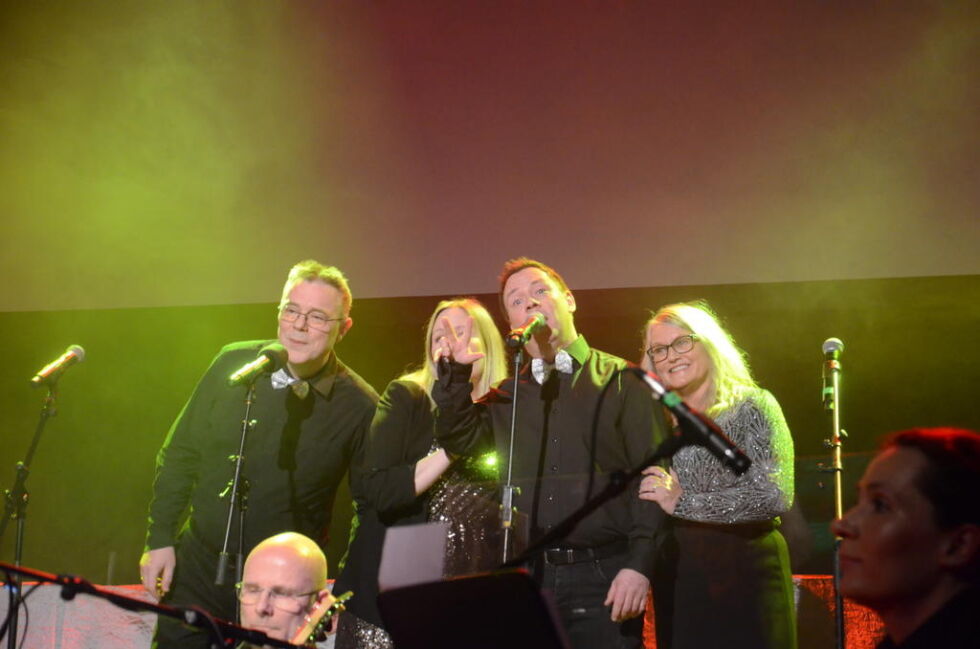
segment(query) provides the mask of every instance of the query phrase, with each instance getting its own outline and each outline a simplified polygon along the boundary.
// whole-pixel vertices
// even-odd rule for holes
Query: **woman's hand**
[[[677,503],[683,493],[677,475],[673,469],[668,472],[662,468],[657,466],[648,468],[643,471],[645,477],[641,481],[639,489],[639,498],[657,502],[667,514],[673,514]]]
[[[442,334],[433,343],[433,361],[437,364],[440,358],[445,357],[464,365],[469,365],[484,357],[485,353],[469,349],[472,332],[473,322],[472,317],[467,317],[461,332],[457,333],[445,316],[439,318],[439,324]]]

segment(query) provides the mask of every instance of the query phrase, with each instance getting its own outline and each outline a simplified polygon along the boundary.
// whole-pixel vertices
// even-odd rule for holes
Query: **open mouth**
[[[686,370],[689,366],[689,364],[684,363],[686,364],[683,364],[677,365],[668,370],[668,374],[670,374],[681,371]]]

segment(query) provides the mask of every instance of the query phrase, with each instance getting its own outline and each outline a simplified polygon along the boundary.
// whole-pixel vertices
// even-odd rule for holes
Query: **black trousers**
[[[230,621],[237,620],[238,604],[234,591],[235,573],[234,560],[230,563],[225,585],[219,587],[214,584],[217,569],[218,553],[208,548],[186,528],[176,544],[176,567],[171,589],[163,600],[164,604],[181,607],[198,606],[218,618]],[[160,615],[154,637],[152,647],[163,649],[206,649],[211,645],[209,634],[184,625],[175,619]]]
[[[555,565],[542,561],[538,564],[542,590],[549,591],[555,602],[564,630],[573,649],[638,649],[642,647],[643,615],[618,624],[610,619],[611,609],[603,605],[612,581],[625,565],[628,557],[625,553],[602,559],[559,565]]]

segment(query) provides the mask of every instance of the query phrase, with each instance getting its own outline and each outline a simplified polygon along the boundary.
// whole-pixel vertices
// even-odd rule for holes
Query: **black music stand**
[[[509,570],[414,585],[382,592],[378,598],[379,609],[387,629],[397,649],[501,649],[567,649],[568,643],[556,620],[554,609],[542,596],[533,580],[522,570]]]

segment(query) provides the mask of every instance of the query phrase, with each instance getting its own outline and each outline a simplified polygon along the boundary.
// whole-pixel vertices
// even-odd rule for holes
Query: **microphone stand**
[[[623,492],[647,467],[672,456],[682,447],[693,444],[708,446],[711,451],[715,453],[705,442],[705,427],[718,428],[708,417],[687,406],[674,394],[666,391],[658,382],[642,379],[657,399],[677,413],[681,434],[670,434],[654,452],[629,471],[612,473],[608,483],[602,490],[528,547],[520,556],[502,564],[501,568],[516,567],[533,559],[535,555],[552,546],[573,531],[577,524],[603,504]],[[738,448],[731,445],[730,453],[725,454],[729,461],[723,462],[727,468],[741,476],[752,462]],[[598,411],[601,406],[602,396],[596,406],[596,415],[593,420],[593,427],[598,425]],[[617,379],[617,373],[609,380],[610,384]]]
[[[823,443],[832,450],[832,466],[821,470],[834,474],[834,494],[835,520],[843,517],[843,485],[842,444],[847,435],[841,427],[840,412],[839,406],[841,363],[836,357],[825,361],[825,369],[830,375],[831,384],[829,390],[831,394],[824,394],[824,410],[830,413],[831,436]],[[833,548],[833,584],[835,608],[836,649],[844,649],[846,642],[846,633],[844,615],[844,602],[840,590],[841,573],[840,558],[841,537],[835,537]]]
[[[229,497],[229,506],[222,548],[219,555],[215,585],[224,585],[230,556],[228,551],[233,520],[236,509],[239,514],[239,523],[238,546],[236,556],[236,582],[242,581],[245,519],[247,509],[248,481],[242,475],[245,459],[245,450],[248,431],[255,426],[256,421],[250,419],[250,413],[255,397],[255,384],[256,376],[249,382],[245,400],[245,412],[242,421],[240,443],[238,453],[231,458],[234,462],[234,475],[223,491],[219,494],[220,498]]]
[[[185,624],[211,632],[213,640],[211,647],[219,648],[230,646],[228,640],[242,641],[258,647],[265,645],[289,649],[297,646],[285,641],[271,638],[262,632],[248,629],[214,617],[199,607],[172,607],[121,594],[95,585],[83,578],[69,575],[56,575],[0,562],[0,572],[5,572],[10,576],[8,581],[14,581],[13,574],[28,577],[39,582],[61,585],[61,598],[67,601],[73,600],[76,595],[80,593],[91,595],[105,600],[125,610],[140,612],[144,611],[177,619]],[[10,639],[15,639],[15,628],[8,629]],[[11,607],[11,615],[15,609]]]
[[[48,391],[43,403],[38,422],[25,460],[17,462],[14,486],[5,492],[5,509],[3,518],[0,522],[0,538],[1,540],[10,519],[16,519],[16,532],[14,558],[14,566],[21,566],[24,545],[25,525],[29,495],[26,485],[31,463],[48,419],[56,415],[57,379],[46,382]],[[8,639],[8,649],[16,649],[16,639],[18,624],[18,613],[21,597],[21,588],[20,579],[10,577],[7,584],[10,594],[11,605],[8,614],[8,627],[10,635]]]
[[[532,560],[536,555],[563,539],[574,530],[578,523],[602,505],[624,491],[634,479],[641,475],[643,470],[656,463],[671,457],[682,447],[688,444],[684,436],[674,435],[663,441],[654,452],[643,460],[634,468],[626,472],[616,472],[610,475],[610,480],[604,488],[566,518],[558,523],[548,532],[529,545],[522,554],[502,564],[501,569],[517,567]]]
[[[512,502],[516,491],[519,495],[519,489],[513,485],[513,471],[512,467],[515,442],[519,377],[520,368],[523,361],[523,344],[515,349],[512,407],[512,416],[510,430],[506,481],[502,488],[502,500],[501,525],[504,531],[502,555],[502,563],[507,565],[512,530],[514,509]]]

